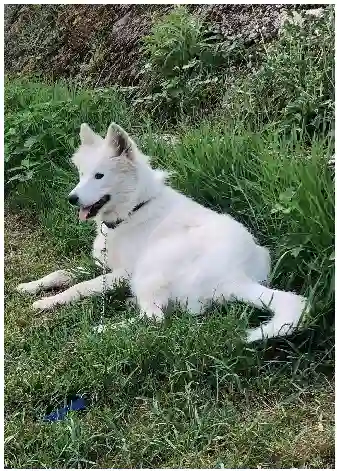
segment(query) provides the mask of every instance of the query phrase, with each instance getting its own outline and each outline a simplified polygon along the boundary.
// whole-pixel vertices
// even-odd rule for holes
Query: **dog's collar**
[[[126,220],[124,219],[119,219],[119,217],[116,221],[112,222],[106,221],[102,221],[105,226],[110,229],[114,229],[123,222]],[[129,212],[128,216],[130,216],[136,212],[151,201],[151,199],[148,200],[144,202],[142,202],[137,205]]]

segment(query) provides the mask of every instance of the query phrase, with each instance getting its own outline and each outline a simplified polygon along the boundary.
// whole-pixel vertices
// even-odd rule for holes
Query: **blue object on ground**
[[[66,415],[69,411],[73,411],[82,410],[86,408],[86,404],[84,398],[80,397],[70,402],[70,405],[68,405],[62,408],[56,410],[47,415],[43,418],[43,421],[48,422],[52,422],[62,420],[64,419]]]

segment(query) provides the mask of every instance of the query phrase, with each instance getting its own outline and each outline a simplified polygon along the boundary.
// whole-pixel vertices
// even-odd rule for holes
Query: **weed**
[[[311,18],[305,21],[301,27],[287,22],[278,42],[271,43],[267,46],[261,66],[239,85],[237,82],[221,105],[236,116],[239,112],[244,120],[255,125],[270,122],[275,123],[280,131],[293,132],[294,129],[305,138],[321,132],[325,134],[334,129],[334,10],[328,7],[321,18]]]
[[[230,43],[222,40],[220,36],[211,31],[203,22],[201,18],[189,13],[185,7],[179,6],[170,13],[155,22],[150,35],[144,37],[142,51],[146,60],[140,75],[140,82],[134,102],[137,106],[146,107],[162,118],[176,118],[182,114],[188,112],[195,115],[200,109],[209,108],[215,102],[219,95],[216,91],[222,82],[223,71],[229,63],[234,63],[243,52],[242,44],[238,41]]]

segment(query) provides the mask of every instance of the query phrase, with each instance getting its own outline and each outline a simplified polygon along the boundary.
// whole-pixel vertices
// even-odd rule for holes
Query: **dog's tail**
[[[260,325],[259,327],[251,329],[247,332],[247,341],[250,342],[266,338],[289,335],[295,330],[298,325],[305,310],[308,310],[307,303],[307,299],[293,293],[276,290],[271,289],[254,282],[249,281],[234,288],[236,292],[232,294],[238,299],[253,305],[261,309],[265,308],[271,310],[274,314],[272,318],[267,322]]]

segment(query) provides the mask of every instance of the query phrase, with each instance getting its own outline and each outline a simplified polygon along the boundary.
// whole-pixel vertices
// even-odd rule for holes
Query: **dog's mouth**
[[[92,205],[88,206],[85,207],[81,206],[79,212],[79,219],[82,220],[86,220],[96,216],[99,210],[110,200],[110,196],[105,194],[102,198]]]

